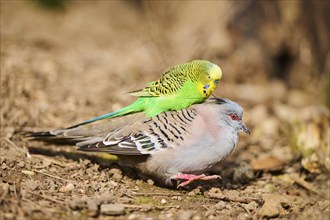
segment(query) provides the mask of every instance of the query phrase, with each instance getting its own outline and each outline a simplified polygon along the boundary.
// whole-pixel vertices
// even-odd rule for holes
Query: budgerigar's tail
[[[105,119],[118,117],[133,113],[138,112],[140,112],[144,110],[144,106],[141,100],[137,99],[134,103],[119,110],[109,113],[96,117],[74,125],[66,128],[67,129],[75,128],[76,127],[94,122],[100,120]]]

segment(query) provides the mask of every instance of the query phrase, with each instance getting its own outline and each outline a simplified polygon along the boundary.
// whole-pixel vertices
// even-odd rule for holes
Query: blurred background
[[[127,92],[144,87],[146,83],[157,79],[168,67],[196,59],[206,59],[218,64],[223,69],[223,77],[215,95],[232,99],[239,102],[246,110],[246,121],[255,128],[256,139],[278,139],[282,120],[289,121],[296,120],[311,121],[313,117],[327,119],[329,115],[329,17],[330,1],[210,1],[204,2],[192,1],[105,1],[41,0],[34,1],[1,1],[1,125],[12,131],[24,127],[50,128],[67,126],[82,120],[117,109],[132,102],[135,98],[126,95]],[[322,139],[320,131],[314,131],[317,135],[311,142],[319,144],[315,139]],[[306,116],[299,116],[304,110]],[[329,120],[320,120],[324,123]]]
[[[241,104],[245,110],[244,121],[253,130],[250,137],[243,135],[235,154],[230,160],[236,162],[245,161],[255,170],[267,170],[288,165],[287,173],[297,173],[310,181],[317,180],[327,184],[318,184],[326,190],[330,187],[328,176],[317,179],[317,175],[330,172],[329,141],[329,108],[330,98],[329,84],[330,60],[329,43],[330,1],[259,1],[255,0],[235,1],[84,1],[64,0],[2,1],[1,8],[1,146],[8,150],[15,131],[23,130],[41,130],[65,127],[101,114],[116,110],[134,101],[134,97],[126,96],[127,92],[145,87],[147,82],[156,80],[168,67],[196,59],[206,59],[217,64],[222,68],[223,76],[215,93],[216,96],[229,98]],[[316,176],[307,176],[306,171]],[[300,166],[292,166],[298,162]]]

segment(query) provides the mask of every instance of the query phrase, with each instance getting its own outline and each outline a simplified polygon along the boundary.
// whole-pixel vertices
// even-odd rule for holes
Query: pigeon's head
[[[247,128],[242,119],[244,110],[243,109],[239,104],[228,99],[212,98],[212,101],[219,105],[220,112],[219,116],[219,120],[224,121],[227,125],[231,126],[234,130],[239,131],[243,131],[246,133],[250,134],[250,130]]]

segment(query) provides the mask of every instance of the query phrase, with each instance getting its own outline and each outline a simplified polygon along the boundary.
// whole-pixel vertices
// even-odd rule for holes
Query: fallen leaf
[[[281,160],[273,156],[267,156],[267,157],[260,159],[255,160],[250,163],[250,166],[255,170],[273,171],[274,171],[282,169],[284,165],[284,162]]]
[[[264,203],[260,210],[258,211],[258,215],[262,217],[269,217],[269,218],[273,217],[277,217],[286,213],[285,209],[283,208],[287,208],[291,206],[291,202],[289,198],[289,196],[274,194],[265,194],[261,197],[263,197]]]

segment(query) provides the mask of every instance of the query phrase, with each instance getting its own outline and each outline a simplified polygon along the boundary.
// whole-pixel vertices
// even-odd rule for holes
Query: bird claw
[[[179,173],[173,177],[173,179],[180,180],[185,180],[176,187],[178,188],[183,187],[197,180],[201,180],[205,181],[209,180],[218,179],[218,178],[220,179],[222,178],[218,175],[215,175],[207,176],[203,174],[199,175],[189,174],[185,174]]]

